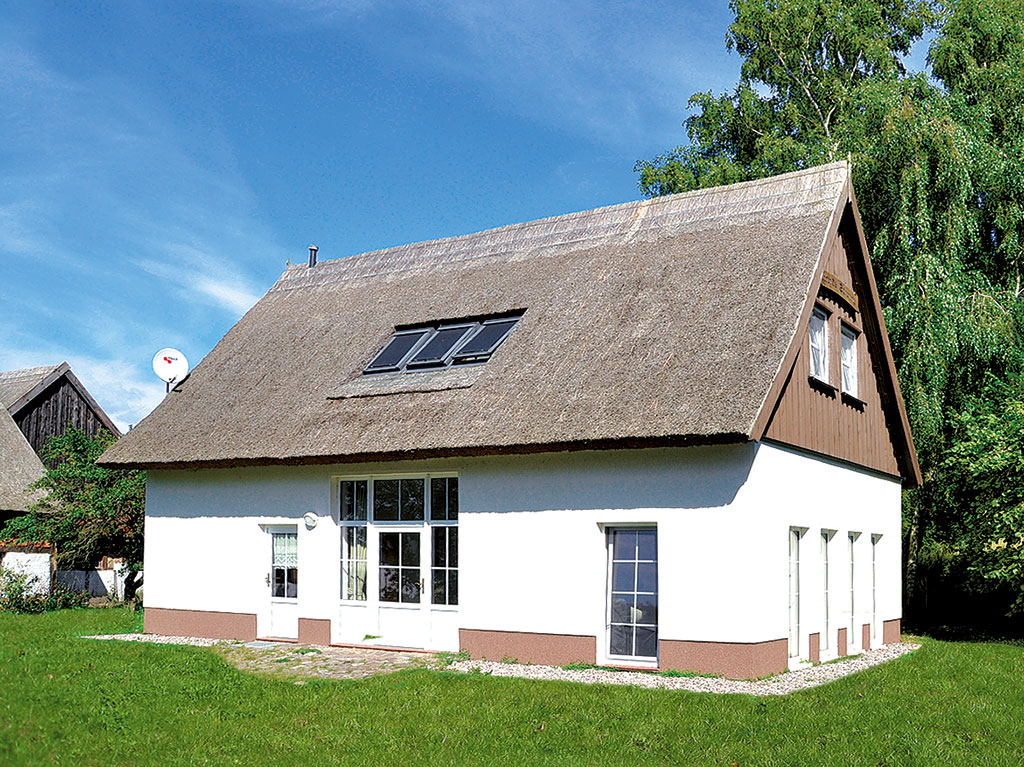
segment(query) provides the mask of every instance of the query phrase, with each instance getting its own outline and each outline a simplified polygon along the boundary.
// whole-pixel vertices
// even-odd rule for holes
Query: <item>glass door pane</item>
[[[609,531],[610,571],[609,575],[608,630],[608,655],[653,659],[658,656],[658,596],[657,531],[653,529],[614,529]]]
[[[414,532],[379,532],[379,598],[381,602],[402,603],[420,603],[422,590],[421,561],[421,531]]]

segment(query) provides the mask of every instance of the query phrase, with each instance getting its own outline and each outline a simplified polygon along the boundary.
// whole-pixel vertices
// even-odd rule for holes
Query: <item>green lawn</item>
[[[126,631],[135,628],[138,616],[119,610],[77,610],[39,616],[0,615],[0,765],[315,765],[534,764],[603,766],[623,764],[720,765],[1021,765],[1024,761],[1024,649],[1014,645],[928,642],[917,653],[827,686],[782,698],[765,699],[465,676],[417,670],[356,681],[293,683],[240,673],[204,649],[80,640],[77,635]]]

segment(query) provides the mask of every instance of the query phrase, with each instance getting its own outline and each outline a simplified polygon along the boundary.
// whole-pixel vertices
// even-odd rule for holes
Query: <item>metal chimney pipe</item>
[[[309,260],[308,265],[310,268],[314,267],[317,263],[317,257],[318,247],[315,245],[309,245]]]

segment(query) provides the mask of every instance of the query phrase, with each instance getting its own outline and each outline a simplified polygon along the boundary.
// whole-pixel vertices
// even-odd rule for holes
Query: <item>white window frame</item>
[[[368,527],[368,522],[372,515],[371,500],[371,482],[369,477],[340,477],[337,483],[335,496],[338,504],[338,522],[341,540],[341,598],[343,602],[361,604],[365,604],[369,597],[369,555],[370,535]],[[354,483],[366,482],[366,513],[363,519],[355,519],[347,520],[342,518],[342,497],[343,487],[346,482]],[[364,594],[363,598],[349,596],[349,566],[363,562]],[[364,535],[364,547],[365,559],[350,556],[347,547],[346,534],[349,529],[357,531],[362,530]]]
[[[433,497],[432,488],[434,480],[460,480],[457,474],[430,474],[426,481],[426,492],[429,498],[426,504],[426,520],[429,530],[429,560],[427,564],[427,588],[429,592],[428,602],[433,609],[448,607],[458,608],[458,587],[459,569],[457,559],[455,565],[452,565],[452,552],[453,530],[456,552],[459,545],[459,527],[458,510],[456,510],[456,518],[433,519]],[[445,562],[443,567],[434,567],[434,538],[438,529],[445,530],[444,538],[445,546]],[[443,571],[445,582],[445,602],[434,602],[434,579],[436,571]],[[456,586],[455,602],[451,602],[451,592],[452,574],[454,574]],[[446,483],[446,502],[448,497],[447,481]],[[457,499],[459,490],[455,492]]]
[[[433,527],[458,528],[459,519],[431,520],[431,480],[440,478],[459,479],[459,472],[441,471],[436,472],[386,472],[333,477],[334,518],[338,526],[341,547],[339,596],[341,604],[367,606],[374,605],[411,609],[458,610],[458,595],[455,603],[433,604]],[[408,532],[419,531],[426,544],[421,544],[420,561],[421,585],[421,598],[419,602],[381,602],[379,592],[380,587],[379,574],[380,569],[379,532]],[[374,516],[374,480],[418,479],[424,482],[424,518],[420,520],[380,520]],[[344,528],[361,527],[366,530],[366,600],[348,599],[344,578],[345,554]],[[367,482],[367,511],[365,520],[342,520],[341,515],[341,497],[343,482]],[[445,566],[446,571],[458,571],[458,567]],[[450,599],[446,588],[446,600]],[[446,545],[450,539],[446,535]]]
[[[849,605],[850,609],[849,620],[849,635],[847,639],[848,652],[850,647],[858,647],[863,643],[856,635],[856,608],[857,604],[856,595],[856,541],[861,536],[861,532],[849,531],[848,536],[849,576]]]
[[[800,598],[800,542],[803,532],[802,528],[790,526],[788,542],[789,549],[788,562],[788,623],[789,627],[788,638],[788,651],[790,659],[799,658],[801,645],[800,638],[801,631]]]
[[[817,304],[813,307],[809,330],[809,346],[810,354],[809,367],[811,376],[825,383],[829,383],[829,370],[830,366],[829,353],[829,327],[830,313],[823,307]],[[818,346],[821,350],[820,359],[824,370],[816,370],[815,363],[816,357],[815,350]],[[815,334],[814,322],[816,319],[821,321],[821,334]]]
[[[660,542],[657,537],[658,529],[657,524],[631,523],[601,525],[604,534],[607,557],[606,580],[606,611],[605,615],[606,623],[604,645],[607,659],[614,663],[627,663],[631,665],[657,667],[660,651],[660,569],[658,565],[660,558]],[[614,562],[627,560],[615,560],[614,555],[613,533],[617,531],[651,531],[655,533],[655,549],[656,585],[653,594],[658,601],[658,618],[655,624],[655,656],[648,656],[613,654],[611,648],[613,576]],[[634,583],[633,595],[651,593],[635,591],[638,584]],[[634,559],[635,563],[653,561]],[[646,627],[650,624],[634,624],[634,628],[638,625]]]
[[[880,534],[871,534],[871,571],[872,583],[871,632],[871,636],[873,640],[877,639],[879,634],[878,627],[877,592],[877,554],[878,544],[882,537]]]
[[[266,532],[270,533],[270,578],[271,600],[277,602],[295,603],[298,599],[299,544],[297,525],[274,525],[265,527]],[[295,565],[277,564],[276,554],[274,546],[275,537],[281,535],[294,536],[296,549],[295,554]],[[274,591],[276,569],[285,569],[285,596],[275,596]],[[294,569],[296,573],[296,596],[287,597],[287,573],[288,569]]]
[[[830,555],[830,544],[837,531],[829,529],[821,529],[822,570],[823,602],[823,628],[819,646],[819,650],[829,650],[831,646],[830,638],[832,631],[830,596],[830,587],[832,577]]]
[[[854,328],[846,323],[841,323],[841,384],[842,392],[858,399],[859,382],[858,377],[858,353],[860,333]]]

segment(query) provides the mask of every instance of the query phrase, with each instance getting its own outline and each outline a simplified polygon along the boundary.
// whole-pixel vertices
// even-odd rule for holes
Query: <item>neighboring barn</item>
[[[0,527],[10,518],[23,513],[38,500],[42,491],[26,492],[27,488],[44,474],[44,468],[38,456],[29,444],[0,401]]]
[[[0,400],[7,404],[8,411],[37,454],[41,454],[49,436],[61,436],[70,425],[81,430],[91,438],[103,429],[120,436],[119,430],[71,370],[66,361],[58,365],[0,372]]]
[[[773,178],[626,204],[369,253],[289,269],[143,423],[103,454],[103,466],[147,468],[145,629],[157,633],[417,647],[542,663],[585,662],[756,677],[899,639],[901,610],[900,486],[916,487],[920,478],[846,162]]]

